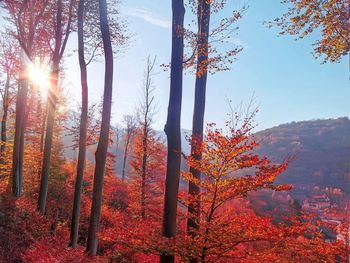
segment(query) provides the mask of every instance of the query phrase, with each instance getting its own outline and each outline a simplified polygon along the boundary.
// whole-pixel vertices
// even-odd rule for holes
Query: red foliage
[[[226,134],[211,125],[200,149],[204,155],[202,161],[197,161],[188,155],[187,162],[203,173],[202,181],[195,181],[201,188],[203,194],[199,197],[202,202],[200,228],[195,238],[186,235],[186,211],[182,205],[179,210],[178,234],[176,239],[166,239],[161,236],[161,218],[162,204],[159,198],[163,191],[163,159],[164,148],[154,143],[154,148],[158,155],[153,156],[148,184],[147,214],[146,218],[140,218],[138,206],[140,196],[137,169],[140,159],[136,158],[132,161],[135,177],[129,184],[123,183],[112,173],[105,177],[105,181],[99,238],[99,256],[92,258],[85,253],[85,248],[91,202],[93,165],[87,163],[84,178],[84,186],[81,203],[80,237],[78,249],[69,248],[69,225],[73,199],[75,163],[67,163],[60,166],[60,170],[51,182],[47,215],[40,215],[36,210],[36,191],[31,191],[16,200],[7,191],[7,179],[0,182],[0,259],[6,262],[16,261],[35,262],[156,262],[161,252],[172,251],[176,253],[178,261],[187,262],[189,257],[204,257],[206,262],[288,262],[292,261],[303,262],[335,262],[335,255],[343,256],[344,246],[339,242],[327,244],[319,231],[320,223],[309,216],[287,217],[275,224],[270,217],[256,215],[245,197],[248,192],[266,188],[278,190],[287,190],[287,186],[277,186],[273,184],[274,179],[286,168],[287,162],[280,165],[273,164],[267,160],[249,152],[257,145],[241,130],[232,130]],[[186,193],[180,193],[182,204],[186,205],[189,200]],[[35,181],[27,180],[27,187],[36,187]],[[187,180],[194,180],[189,173],[182,173]],[[155,196],[153,189],[158,189]]]

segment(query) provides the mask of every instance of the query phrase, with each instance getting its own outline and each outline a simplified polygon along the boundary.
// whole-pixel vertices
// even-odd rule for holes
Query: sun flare
[[[50,84],[49,79],[49,72],[44,68],[34,63],[30,63],[28,66],[28,78],[30,82],[38,87],[43,94],[47,92],[49,88]]]

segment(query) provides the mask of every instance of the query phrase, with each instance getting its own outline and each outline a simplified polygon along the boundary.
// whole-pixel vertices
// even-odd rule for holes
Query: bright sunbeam
[[[43,95],[47,94],[50,84],[49,79],[49,73],[45,69],[34,63],[30,63],[28,66],[28,78],[30,82],[38,87],[40,91]]]

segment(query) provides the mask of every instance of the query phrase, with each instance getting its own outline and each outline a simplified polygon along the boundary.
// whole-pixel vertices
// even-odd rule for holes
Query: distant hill
[[[296,159],[290,164],[286,172],[278,179],[277,183],[287,183],[294,184],[295,187],[292,193],[297,199],[304,199],[310,190],[316,186],[323,188],[328,187],[339,188],[348,194],[350,193],[350,123],[349,118],[345,118],[296,122],[280,125],[276,127],[258,132],[254,136],[260,143],[259,153],[267,156],[275,161],[281,161],[289,155],[295,155]]]

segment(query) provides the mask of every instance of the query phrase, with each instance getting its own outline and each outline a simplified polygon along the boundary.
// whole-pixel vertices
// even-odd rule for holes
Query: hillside
[[[337,118],[339,119],[317,120],[298,122],[294,122],[267,129],[254,134],[254,138],[260,143],[259,153],[268,157],[274,161],[278,162],[289,156],[295,157],[284,174],[279,178],[278,183],[289,183],[295,185],[292,194],[300,199],[306,199],[308,192],[316,186],[323,188],[328,187],[340,188],[346,193],[350,194],[350,120],[347,118]],[[185,138],[190,134],[190,130],[182,130],[182,146],[185,153],[189,152],[190,148]],[[69,158],[74,158],[77,154],[68,147],[65,154]],[[157,134],[166,144],[166,138],[164,132],[158,130]],[[116,170],[120,173],[122,158],[117,158]],[[71,144],[71,139],[69,136],[64,138],[67,146]],[[89,152],[88,158],[93,162],[93,148]],[[188,169],[184,160],[182,166],[183,171]],[[122,149],[118,149],[118,157],[122,156]]]
[[[348,118],[339,118],[337,119],[319,120],[296,122],[285,124],[262,131],[255,134],[255,138],[260,142],[259,152],[267,156],[275,161],[280,161],[290,155],[294,155],[295,159],[290,165],[286,172],[279,178],[278,183],[290,183],[294,185],[294,189],[292,193],[295,198],[304,199],[315,186],[322,188],[329,187],[339,188],[349,194],[350,192],[350,122]]]

